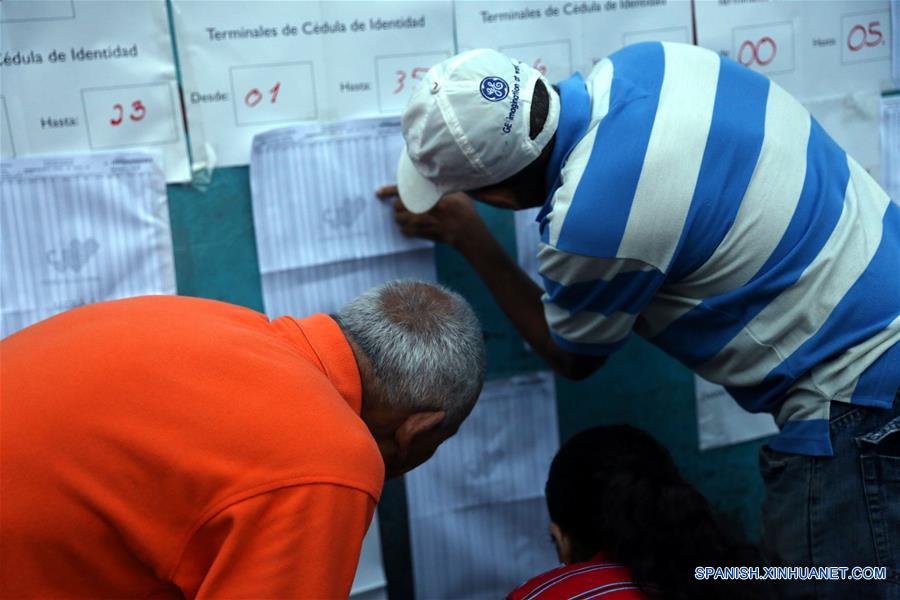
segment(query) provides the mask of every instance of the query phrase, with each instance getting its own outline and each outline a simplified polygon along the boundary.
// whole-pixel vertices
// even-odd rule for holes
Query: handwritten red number
[[[246,105],[252,108],[259,104],[263,100],[263,95],[258,88],[253,88],[247,92],[244,100]],[[275,83],[275,84],[268,92],[270,96],[270,103],[276,103],[280,89],[280,81]]]
[[[122,104],[113,104],[113,111],[118,111],[118,115],[114,118],[110,120],[111,125],[116,126],[120,125],[123,121],[124,111]]]
[[[146,114],[146,109],[141,100],[136,100],[131,103],[132,110],[129,115],[129,119],[136,122],[142,120]],[[113,105],[113,110],[117,113],[115,117],[110,120],[111,126],[118,126],[122,124],[124,120],[125,111],[122,104],[117,103]]]
[[[761,66],[765,66],[771,63],[774,59],[777,53],[777,46],[775,40],[768,36],[763,36],[756,42],[749,40],[745,40],[740,47],[737,58],[739,63],[746,66],[751,66],[755,63]],[[768,45],[768,56],[764,55],[764,47]],[[749,50],[749,56],[747,55],[746,50]]]
[[[398,94],[404,89],[405,83],[404,83],[407,76],[406,72],[402,70],[396,70],[398,87],[393,91],[393,94]]]
[[[132,103],[132,107],[133,111],[128,117],[133,121],[139,121],[143,119],[146,113],[146,109],[140,100],[137,100]]]
[[[397,80],[398,87],[393,92],[393,94],[397,94],[404,90],[407,77],[407,72],[403,70],[396,70]],[[420,81],[423,77],[430,69],[422,67],[415,67],[410,72],[408,76],[417,81]]]
[[[253,88],[246,94],[245,99],[245,104],[250,107],[254,107],[261,101],[262,97],[261,93],[257,88]]]
[[[866,31],[864,26],[860,24],[856,24],[850,31],[847,41],[848,48],[852,51],[858,51],[865,46]],[[858,32],[863,34],[858,43],[854,43],[854,34]]]
[[[868,28],[861,24],[853,26],[848,34],[847,45],[850,50],[854,52],[859,51],[865,47],[875,47],[882,43],[883,38],[883,34],[880,30],[880,21],[873,21],[868,23]]]
[[[866,42],[866,46],[872,47],[876,46],[882,43],[883,39],[883,35],[880,29],[876,29],[880,26],[880,21],[873,21],[868,24],[868,29],[867,33],[873,36],[878,36]]]

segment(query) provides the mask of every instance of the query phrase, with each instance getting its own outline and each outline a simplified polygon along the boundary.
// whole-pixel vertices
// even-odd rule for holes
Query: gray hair
[[[485,376],[485,349],[479,321],[466,300],[445,287],[420,281],[405,280],[388,282],[364,293],[343,307],[338,314],[338,319],[344,331],[367,357],[371,365],[370,389],[386,406],[416,410],[442,410],[447,413],[442,426],[455,427],[465,418],[480,391]]]

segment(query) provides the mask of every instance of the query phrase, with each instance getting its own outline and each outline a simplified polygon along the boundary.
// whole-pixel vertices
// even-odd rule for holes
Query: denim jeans
[[[782,453],[765,446],[760,452],[760,468],[766,487],[766,498],[763,509],[763,529],[762,550],[768,564],[774,566],[821,566],[832,567],[877,566],[886,568],[887,581],[836,582],[815,580],[782,582],[777,587],[782,598],[828,598],[900,599],[900,391],[891,410],[862,407],[833,402],[830,428],[834,457],[814,457]]]

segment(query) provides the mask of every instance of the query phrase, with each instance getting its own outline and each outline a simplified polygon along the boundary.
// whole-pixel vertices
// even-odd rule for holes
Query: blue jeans
[[[775,566],[819,566],[832,567],[877,566],[886,568],[887,581],[834,582],[813,580],[784,582],[777,585],[781,598],[839,598],[900,599],[900,391],[891,410],[862,407],[833,402],[830,428],[834,457],[814,457],[782,453],[763,446],[760,455],[760,469],[767,488],[763,511],[763,529],[762,550],[768,564]]]

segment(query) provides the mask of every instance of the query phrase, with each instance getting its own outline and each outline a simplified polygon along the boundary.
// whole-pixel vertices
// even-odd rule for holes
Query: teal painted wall
[[[561,439],[566,439],[582,429],[598,424],[629,423],[651,432],[669,448],[684,473],[728,519],[756,540],[763,489],[756,465],[760,441],[699,453],[692,377],[689,371],[644,341],[635,337],[600,372],[582,383],[557,379],[557,401]],[[227,301],[258,310],[263,309],[247,167],[219,169],[205,185],[170,185],[168,191],[179,293]],[[440,281],[460,292],[472,303],[483,324],[488,350],[488,377],[495,378],[542,367],[540,361],[529,351],[470,267],[451,248],[439,246],[436,252],[437,271]],[[387,485],[379,510],[386,566],[393,600],[412,597],[405,495],[401,480]],[[508,252],[515,256],[514,234],[511,213],[485,208],[480,212]]]

